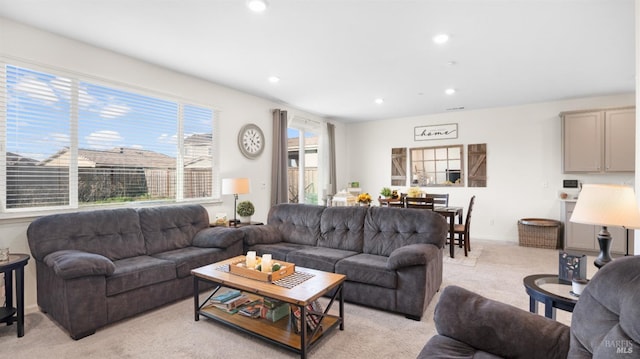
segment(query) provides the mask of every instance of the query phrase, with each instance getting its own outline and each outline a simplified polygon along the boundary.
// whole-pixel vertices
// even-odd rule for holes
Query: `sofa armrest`
[[[427,264],[431,258],[437,257],[437,251],[440,251],[435,245],[420,243],[418,244],[413,244],[400,247],[394,250],[389,257],[387,263],[387,269],[394,270],[404,267]]]
[[[227,248],[239,241],[242,241],[243,235],[241,232],[234,228],[220,227],[212,227],[210,228],[206,228],[198,232],[193,238],[192,245],[197,247],[212,248]]]
[[[51,267],[56,274],[64,279],[70,279],[88,276],[108,276],[114,273],[115,269],[114,263],[109,259],[101,255],[77,250],[61,250],[49,254],[44,257],[44,262],[47,266]]]
[[[272,244],[281,242],[283,237],[280,231],[277,227],[270,225],[254,225],[250,226],[245,226],[240,228],[240,229],[244,235],[244,244],[248,247],[259,244]]]
[[[477,349],[506,358],[566,358],[569,349],[570,335],[569,327],[563,324],[533,313],[528,312],[510,305],[486,298],[457,286],[448,286],[443,290],[435,310],[434,319],[438,333],[467,344]]]

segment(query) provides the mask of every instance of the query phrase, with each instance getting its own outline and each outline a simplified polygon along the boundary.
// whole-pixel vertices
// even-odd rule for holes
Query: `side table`
[[[545,303],[545,317],[550,318],[555,320],[555,312],[556,308],[570,312],[572,312],[577,302],[578,297],[574,297],[570,294],[571,288],[571,284],[567,284],[560,282],[557,274],[538,274],[525,277],[523,281],[526,291],[530,298],[530,313],[537,313],[537,302]]]
[[[17,336],[20,337],[24,336],[24,268],[31,257],[26,254],[10,254],[8,261],[0,262],[0,272],[4,273],[6,306],[0,308],[0,323],[7,323],[7,325],[12,325],[15,319],[17,322]],[[16,289],[15,293],[16,299],[16,305],[14,309],[13,304],[13,275],[14,271],[16,275]]]

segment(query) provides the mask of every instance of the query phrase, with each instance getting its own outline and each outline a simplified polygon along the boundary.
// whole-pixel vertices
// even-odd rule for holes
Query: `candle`
[[[263,254],[262,258],[262,262],[261,267],[262,272],[271,272],[271,267],[272,255],[270,254]]]
[[[249,251],[247,252],[246,261],[246,267],[250,269],[251,269],[255,268],[256,264],[256,251]]]

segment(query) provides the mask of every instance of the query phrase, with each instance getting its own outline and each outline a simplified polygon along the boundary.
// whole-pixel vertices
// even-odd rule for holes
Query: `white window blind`
[[[186,104],[183,108],[183,163],[183,185],[184,191],[183,196],[187,199],[205,197],[212,197],[212,179],[211,174],[213,171],[213,141],[212,124],[214,120],[214,112],[210,109]]]
[[[6,176],[6,199],[5,204],[7,209],[30,207],[64,206],[69,204],[69,163],[54,168],[40,166],[41,161],[55,156],[70,147],[71,117],[72,110],[71,99],[72,82],[70,79],[7,65],[6,70],[6,134],[5,138]]]
[[[71,79],[8,65],[6,69],[6,203],[5,210],[36,207],[75,206],[151,200],[178,201],[184,199],[210,198],[215,191],[213,179],[214,161],[213,110],[204,106],[184,105],[179,102],[146,95],[113,86]]]

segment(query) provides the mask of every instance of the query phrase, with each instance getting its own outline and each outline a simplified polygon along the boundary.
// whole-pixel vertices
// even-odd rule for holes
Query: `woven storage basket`
[[[520,246],[554,249],[561,248],[562,228],[562,223],[556,220],[535,218],[524,218],[518,221],[519,243]]]

